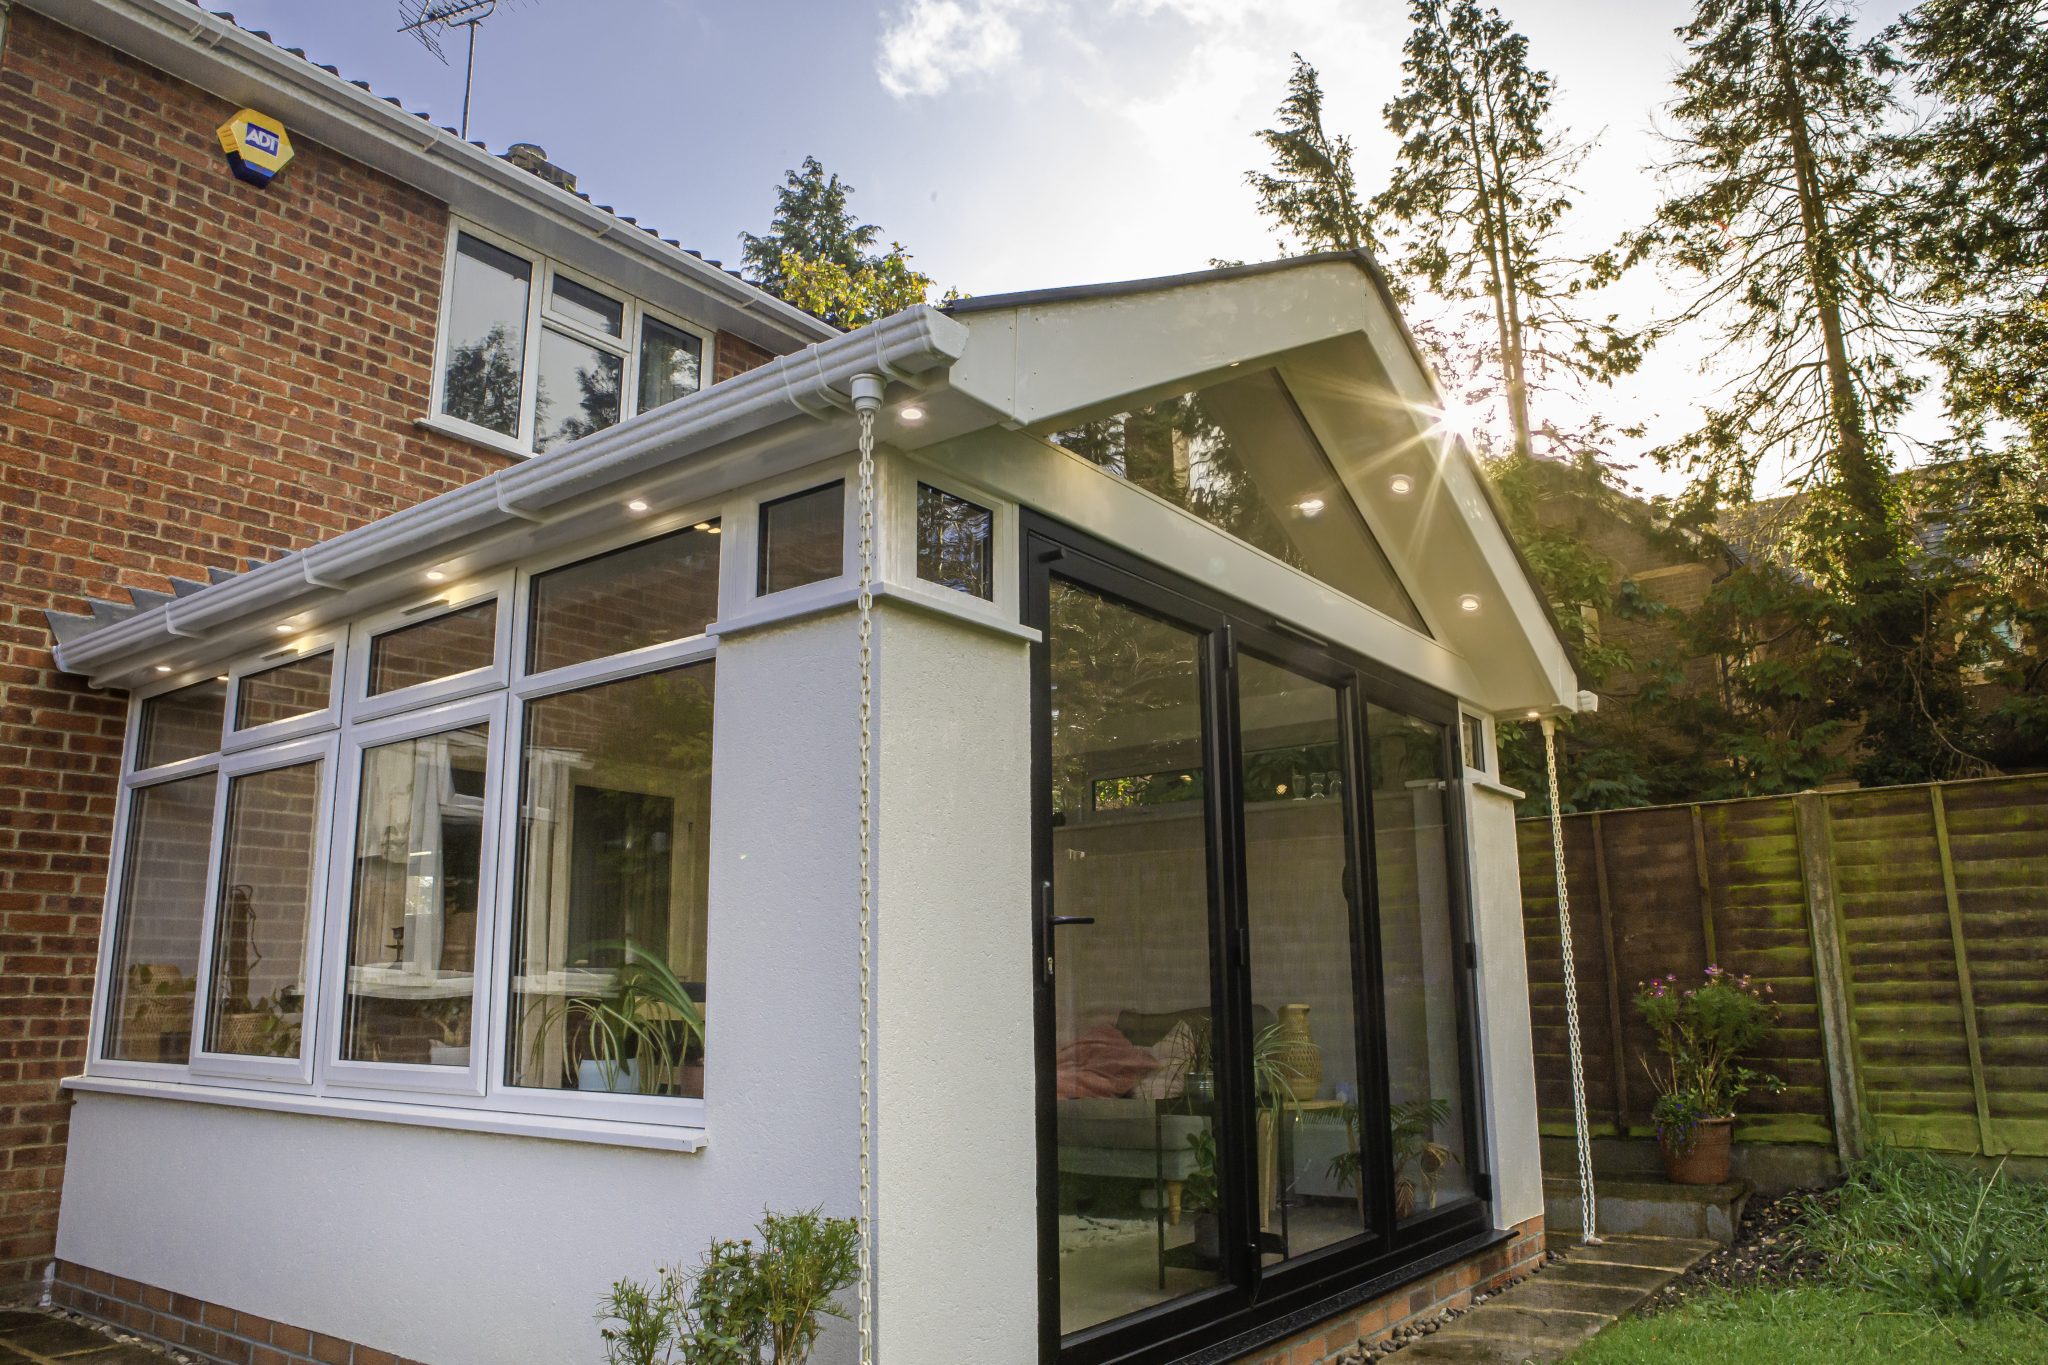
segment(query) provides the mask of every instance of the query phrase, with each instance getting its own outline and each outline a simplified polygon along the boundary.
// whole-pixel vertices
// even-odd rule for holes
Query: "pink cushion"
[[[1111,1025],[1105,1024],[1084,1033],[1059,1050],[1056,1059],[1056,1097],[1062,1099],[1123,1096],[1131,1092],[1133,1086],[1159,1068],[1160,1059],[1152,1050],[1134,1045]]]

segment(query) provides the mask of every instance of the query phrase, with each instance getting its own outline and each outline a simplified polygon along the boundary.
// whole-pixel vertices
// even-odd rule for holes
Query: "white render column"
[[[1036,1133],[1032,934],[1029,643],[1017,632],[885,598],[876,608],[875,1110],[877,1358],[892,1365],[1021,1365],[1038,1360]]]
[[[1510,1227],[1543,1213],[1544,1208],[1525,943],[1514,807],[1522,793],[1470,775],[1464,780],[1478,970],[1482,1079],[1486,1099],[1490,1166],[1494,1176],[1494,1218],[1496,1227]]]

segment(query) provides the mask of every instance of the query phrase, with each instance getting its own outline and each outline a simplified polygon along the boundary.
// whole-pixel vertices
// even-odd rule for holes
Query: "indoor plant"
[[[580,1020],[585,1024],[584,1055],[577,1063],[578,1089],[655,1094],[660,1085],[676,1082],[694,1047],[701,1051],[705,1033],[702,1009],[663,957],[631,940],[590,945],[591,949],[618,948],[625,957],[610,992],[557,1002],[543,1019],[534,1041],[537,1054],[542,1050],[557,1010],[563,1021]]]
[[[1659,1095],[1651,1111],[1667,1176],[1677,1184],[1718,1184],[1727,1178],[1735,1105],[1751,1089],[1778,1090],[1780,1081],[1740,1064],[1768,1035],[1777,1015],[1769,985],[1757,988],[1748,976],[1736,976],[1715,965],[1707,967],[1702,985],[1682,990],[1675,973],[1639,985],[1635,1003],[1655,1034],[1664,1061],[1661,1069],[1644,1060]]]

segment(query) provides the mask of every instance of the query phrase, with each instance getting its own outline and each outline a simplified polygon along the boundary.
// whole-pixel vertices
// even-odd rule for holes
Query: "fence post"
[[[1845,1166],[1864,1153],[1865,1129],[1859,1061],[1854,1032],[1853,1008],[1834,880],[1834,864],[1829,814],[1824,794],[1808,790],[1793,797],[1796,829],[1814,968],[1815,987],[1838,1155]]]
[[[1929,789],[1951,937],[1964,1030],[1975,1102],[1981,1154],[1994,1155],[1988,1094],[1981,1049],[1973,985],[1952,857],[1943,793],[1939,784],[1930,784]]]
[[[1712,892],[1707,850],[1703,808],[1693,804],[1690,809],[1692,823],[1699,910],[1705,956],[1709,966],[1720,961],[1712,902]]]
[[[1602,814],[1595,811],[1590,817],[1595,860],[1597,905],[1601,925],[1607,987],[1607,1002],[1610,1033],[1610,1058],[1613,1075],[1616,1135],[1623,1138],[1630,1134],[1627,1117],[1629,1088],[1623,1048],[1621,990],[1618,976],[1616,944],[1610,898],[1609,875],[1605,853]]]

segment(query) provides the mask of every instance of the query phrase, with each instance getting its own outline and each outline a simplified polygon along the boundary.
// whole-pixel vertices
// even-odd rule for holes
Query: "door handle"
[[[1092,916],[1066,916],[1054,915],[1049,918],[1048,923],[1052,927],[1079,925],[1095,925],[1096,919]]]

